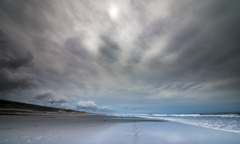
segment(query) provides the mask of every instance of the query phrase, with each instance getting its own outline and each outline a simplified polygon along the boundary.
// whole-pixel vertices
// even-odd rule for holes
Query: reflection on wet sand
[[[136,123],[134,122],[132,127],[131,128],[130,132],[134,135],[133,136],[132,143],[135,144],[139,144],[139,141],[138,134],[140,131],[136,125]]]
[[[54,117],[12,116],[0,116],[0,143],[9,144],[21,143],[50,144],[59,144],[63,143],[76,144],[148,144],[157,144],[161,143],[166,144],[180,143],[182,144],[205,143],[224,144],[228,143],[235,144],[239,144],[240,140],[239,133],[228,132],[211,129],[184,124],[173,122],[142,121],[136,118],[132,119],[127,118],[123,119],[119,119],[108,117],[95,116],[79,117]]]

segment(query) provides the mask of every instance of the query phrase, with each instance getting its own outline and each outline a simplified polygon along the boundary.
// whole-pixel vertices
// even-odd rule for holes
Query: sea
[[[238,114],[114,114],[114,116],[129,117],[140,117],[148,119],[163,120],[171,121],[176,122],[192,125],[197,126],[214,129],[225,131],[233,132],[236,133],[240,133],[240,115]]]

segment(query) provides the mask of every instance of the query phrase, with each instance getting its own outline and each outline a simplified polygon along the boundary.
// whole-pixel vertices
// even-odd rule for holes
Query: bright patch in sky
[[[108,12],[109,12],[110,17],[114,19],[117,18],[118,14],[118,7],[114,5],[111,5],[111,6]]]

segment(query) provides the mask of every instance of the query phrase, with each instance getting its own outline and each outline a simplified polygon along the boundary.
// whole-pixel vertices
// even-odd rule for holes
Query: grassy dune
[[[0,114],[5,115],[19,114],[23,115],[26,114],[44,115],[55,114],[59,115],[64,114],[90,114],[83,111],[77,111],[66,109],[57,108],[42,106],[32,104],[28,104],[19,102],[8,101],[4,100],[0,100]]]

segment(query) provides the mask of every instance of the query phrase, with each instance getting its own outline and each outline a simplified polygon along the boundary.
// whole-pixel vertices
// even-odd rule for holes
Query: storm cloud
[[[118,1],[85,1],[71,0],[29,1],[21,0],[17,2],[9,0],[1,0],[0,5],[0,36],[1,40],[0,57],[0,91],[9,92],[14,89],[23,90],[27,98],[32,97],[37,100],[53,99],[61,96],[49,93],[39,94],[44,91],[48,91],[73,97],[77,101],[93,101],[102,106],[115,106],[124,112],[126,107],[134,107],[133,111],[142,110],[149,107],[149,111],[162,108],[166,113],[173,103],[183,108],[189,101],[189,106],[193,104],[209,106],[209,111],[213,103],[218,106],[218,111],[224,111],[220,104],[236,106],[228,110],[240,110],[236,103],[240,103],[240,48],[240,27],[240,19],[239,10],[240,2],[236,1],[216,0],[208,0],[194,1],[188,0],[174,1],[170,0],[154,1],[134,1],[130,0]],[[117,13],[111,13],[111,8],[115,8]],[[29,94],[26,90],[32,90]]]
[[[0,92],[2,91],[6,91],[14,89],[29,89],[36,88],[38,85],[36,78],[34,74],[30,74],[25,71],[16,71],[22,67],[27,67],[32,64],[31,63],[33,58],[32,54],[28,51],[24,50],[24,49],[17,45],[1,31],[0,32],[0,82],[1,80],[0,88]]]
[[[67,98],[68,97],[58,95],[55,93],[51,91],[42,91],[44,92],[40,92],[36,94],[33,96],[32,95],[32,100],[36,100],[44,102],[48,102],[61,103],[65,103],[69,101]]]

